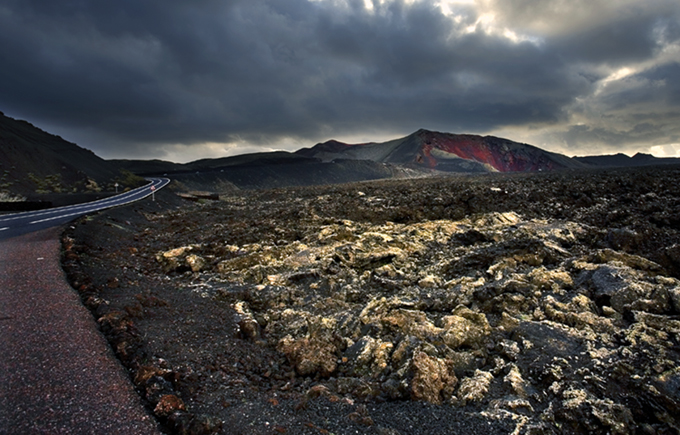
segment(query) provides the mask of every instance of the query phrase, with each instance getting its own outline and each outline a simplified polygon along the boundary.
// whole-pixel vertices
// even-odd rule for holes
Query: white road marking
[[[67,214],[55,216],[56,217],[47,218],[40,220],[33,221],[29,222],[29,225],[31,225],[48,221],[58,219],[74,216],[79,215],[85,213],[83,212],[77,212],[75,213]]]
[[[162,181],[158,182],[151,182],[148,184],[134,189],[124,193],[90,202],[81,204],[77,204],[38,211],[32,211],[16,213],[6,218],[0,218],[0,222],[4,222],[18,219],[24,217],[36,217],[59,213],[63,211],[85,206],[95,206],[95,204],[106,203],[112,200],[119,201],[127,200],[127,198],[132,197],[153,185],[159,185],[163,183]]]
[[[20,223],[20,226],[31,225],[61,219],[79,216],[109,208],[125,205],[145,198],[153,195],[154,191],[167,185],[170,181],[162,180],[156,180],[146,185],[125,193],[87,203],[55,208],[43,211],[35,212],[24,212],[15,214],[5,218],[0,219],[0,223],[12,221],[28,220],[32,218],[37,220],[29,221],[28,224]],[[8,230],[11,227],[2,227],[0,231]],[[42,219],[35,219],[42,217]],[[51,217],[45,217],[51,215]]]

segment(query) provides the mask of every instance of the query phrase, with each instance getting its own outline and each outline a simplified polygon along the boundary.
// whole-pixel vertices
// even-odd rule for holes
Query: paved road
[[[0,435],[27,434],[83,434],[160,435],[155,419],[146,412],[125,371],[116,358],[88,310],[81,304],[79,296],[67,283],[60,265],[60,225],[87,213],[128,203],[148,196],[168,183],[168,179],[150,179],[150,185],[111,198],[79,205],[34,212],[0,216]]]
[[[133,202],[147,197],[168,184],[170,180],[163,178],[149,178],[149,184],[122,194],[96,201],[69,206],[0,216],[0,241],[20,235],[63,224],[88,213]]]

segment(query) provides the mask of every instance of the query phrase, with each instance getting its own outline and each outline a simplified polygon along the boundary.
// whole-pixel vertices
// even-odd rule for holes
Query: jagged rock
[[[568,389],[563,392],[563,397],[562,408],[557,411],[560,416],[565,417],[572,422],[572,429],[577,430],[586,430],[594,432],[599,432],[605,430],[610,433],[619,434],[628,434],[633,433],[634,420],[631,411],[626,406],[615,403],[609,399],[604,400],[593,397],[590,393],[584,390],[574,389]]]
[[[667,403],[671,404],[671,409],[676,412],[680,411],[680,368],[677,367],[660,374],[654,381],[654,384],[662,397]]]
[[[528,384],[521,375],[520,370],[515,364],[512,364],[510,370],[504,379],[504,383],[505,383],[510,387],[513,394],[521,398],[527,398],[527,388]]]
[[[441,319],[443,332],[442,339],[448,346],[454,349],[464,345],[475,348],[479,346],[481,341],[490,334],[491,329],[485,315],[482,313],[475,312],[463,306],[459,306],[453,312],[452,316],[446,316]]]
[[[476,370],[474,376],[462,379],[458,392],[458,398],[466,402],[478,402],[484,399],[487,395],[490,384],[493,379],[493,375],[488,372],[480,370]]]
[[[671,309],[669,292],[667,288],[648,281],[643,273],[630,268],[609,264],[605,264],[596,267],[590,280],[594,290],[594,298],[602,304],[609,305],[620,313],[632,310],[640,310],[658,313],[665,313]]]
[[[541,290],[551,290],[556,291],[573,289],[574,283],[573,279],[569,273],[563,270],[549,270],[542,266],[532,270],[526,275],[532,285]]]
[[[432,403],[439,404],[444,400],[448,399],[452,394],[458,381],[451,362],[443,359],[432,357],[421,351],[416,353],[413,358],[412,363],[413,378],[411,382],[411,394],[414,399],[426,401]]]
[[[241,301],[232,306],[237,315],[236,323],[239,327],[239,333],[242,338],[251,339],[257,339],[260,335],[260,327],[251,310],[245,302]]]
[[[425,313],[415,310],[401,309],[397,309],[391,311],[385,315],[380,317],[380,321],[386,327],[407,335],[412,335],[418,338],[423,339],[432,338],[444,331],[440,328],[437,328],[427,317]]]
[[[607,240],[613,249],[628,252],[633,251],[642,242],[642,237],[634,231],[629,229],[610,229],[607,235]]]
[[[166,251],[158,252],[156,255],[156,259],[163,269],[164,273],[169,273],[179,271],[184,268],[198,272],[205,266],[205,260],[197,255],[189,253],[198,248],[198,245],[188,245]]]
[[[680,313],[680,285],[676,286],[672,286],[668,291],[673,310],[677,313]]]
[[[593,331],[601,333],[613,333],[616,329],[614,324],[611,319],[605,318],[598,315],[596,311],[597,309],[593,301],[592,301],[584,295],[576,295],[568,304],[562,303],[555,300],[553,296],[549,296],[544,299],[543,310],[547,318],[554,321],[579,329],[590,327]]]
[[[297,373],[302,376],[309,376],[317,374],[324,377],[330,376],[337,368],[337,360],[336,353],[338,349],[334,344],[327,340],[322,338],[308,338],[294,339],[287,337],[279,342],[278,348],[288,359],[295,368]]]
[[[429,275],[420,280],[418,283],[419,286],[423,288],[433,288],[437,287],[441,285],[441,280],[435,276]]]
[[[586,257],[589,262],[597,264],[611,263],[612,265],[621,267],[621,266],[651,273],[657,273],[663,270],[660,265],[654,262],[640,256],[615,251],[608,249],[601,250],[598,250],[592,254]]]
[[[206,264],[206,259],[194,254],[190,254],[186,256],[185,262],[190,268],[194,272],[199,272],[205,268]]]
[[[174,309],[183,290],[203,287],[219,308],[233,307],[234,315],[215,316],[231,326],[213,342],[197,325],[186,323],[197,339],[188,339],[185,363],[195,371],[178,377],[190,396],[189,382],[218,385],[212,393],[223,399],[225,388],[242,397],[244,408],[286,400],[278,393],[303,398],[300,405],[342,411],[344,423],[359,424],[371,418],[352,405],[355,400],[371,402],[371,407],[411,411],[404,403],[382,405],[383,401],[416,400],[441,404],[454,416],[463,411],[490,420],[513,422],[498,433],[673,433],[678,407],[678,343],[680,339],[680,282],[673,261],[680,235],[673,226],[673,207],[667,207],[660,192],[650,196],[633,186],[622,204],[615,195],[602,194],[597,183],[556,187],[553,176],[547,174],[526,190],[517,179],[494,178],[491,191],[486,180],[472,181],[461,191],[453,181],[435,182],[436,189],[364,185],[365,196],[356,195],[356,187],[335,187],[321,196],[302,190],[251,193],[259,202],[248,196],[223,197],[224,204],[212,204],[193,210],[216,228],[182,232],[198,239],[168,237],[173,231],[141,234],[134,261],[148,261],[177,243],[186,248],[155,264],[178,260],[169,269],[174,278],[161,277],[164,285],[177,282],[178,292],[164,297],[170,305],[138,305],[159,312],[153,321],[163,320],[166,308]],[[135,333],[129,316],[116,322],[107,298],[97,305],[102,328],[124,337],[118,354],[134,354]],[[173,373],[152,368],[139,371],[154,401],[170,394],[162,380],[175,382]],[[105,279],[86,287],[89,298],[97,285],[112,293],[123,293],[137,279],[121,275],[118,289],[107,288]],[[223,348],[225,339],[231,342],[229,352],[211,350]],[[178,418],[187,429],[193,417]],[[443,408],[426,406],[438,416]],[[147,263],[136,266],[140,270],[150,270]],[[617,177],[602,182],[618,185]],[[251,356],[266,355],[265,363]],[[628,207],[641,209],[628,216]],[[151,319],[138,317],[142,326]]]
[[[384,371],[386,370],[390,362],[390,356],[394,347],[393,343],[389,342],[384,342],[378,339],[375,339],[369,336],[364,336],[353,345],[346,350],[345,354],[353,366],[352,372],[357,375],[362,376],[370,376],[376,378]]]

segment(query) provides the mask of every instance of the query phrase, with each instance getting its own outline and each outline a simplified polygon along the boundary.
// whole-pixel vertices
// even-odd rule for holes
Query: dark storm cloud
[[[643,143],[651,146],[657,144],[680,143],[680,128],[677,123],[680,118],[680,64],[675,62],[656,67],[642,73],[632,75],[605,88],[591,104],[581,110],[592,122],[588,124],[570,126],[562,137],[570,148],[582,153],[592,144],[598,144],[608,152],[626,151],[634,153],[635,145]]]
[[[680,34],[672,1],[652,1],[653,7],[625,10],[596,17],[576,13],[578,31],[571,31],[559,21],[559,11],[571,6],[561,1],[541,3],[555,6],[538,14],[525,1],[487,2],[485,8],[471,4],[451,6],[455,17],[445,15],[432,2],[374,1],[372,12],[360,1],[194,0],[100,1],[0,0],[0,110],[44,126],[54,126],[57,132],[104,155],[133,154],[143,146],[146,155],[169,144],[199,144],[203,142],[237,142],[275,146],[286,137],[308,142],[370,131],[404,134],[421,127],[451,131],[484,132],[505,126],[565,125],[565,143],[572,144],[596,130],[622,132],[607,125],[587,126],[585,132],[568,126],[571,114],[587,113],[577,102],[586,101],[603,108],[611,101],[638,101],[647,106],[646,93],[655,86],[674,90],[674,70],[666,63],[637,74],[635,85],[595,96],[611,68],[648,61],[678,40]],[[672,92],[664,94],[664,111],[668,116],[679,105]],[[502,27],[486,26],[478,19],[493,11]],[[617,117],[632,116],[640,107],[626,103],[631,114],[619,111]],[[517,30],[515,37],[509,37],[503,30]]]

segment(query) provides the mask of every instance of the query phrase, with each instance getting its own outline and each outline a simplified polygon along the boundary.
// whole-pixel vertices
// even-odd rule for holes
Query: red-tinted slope
[[[429,167],[436,168],[439,162],[432,154],[432,149],[438,149],[457,156],[460,158],[486,164],[501,172],[550,170],[564,167],[551,159],[549,154],[537,148],[490,136],[485,137],[474,135],[461,134],[457,135],[420,130],[416,134],[422,143],[422,151]]]

